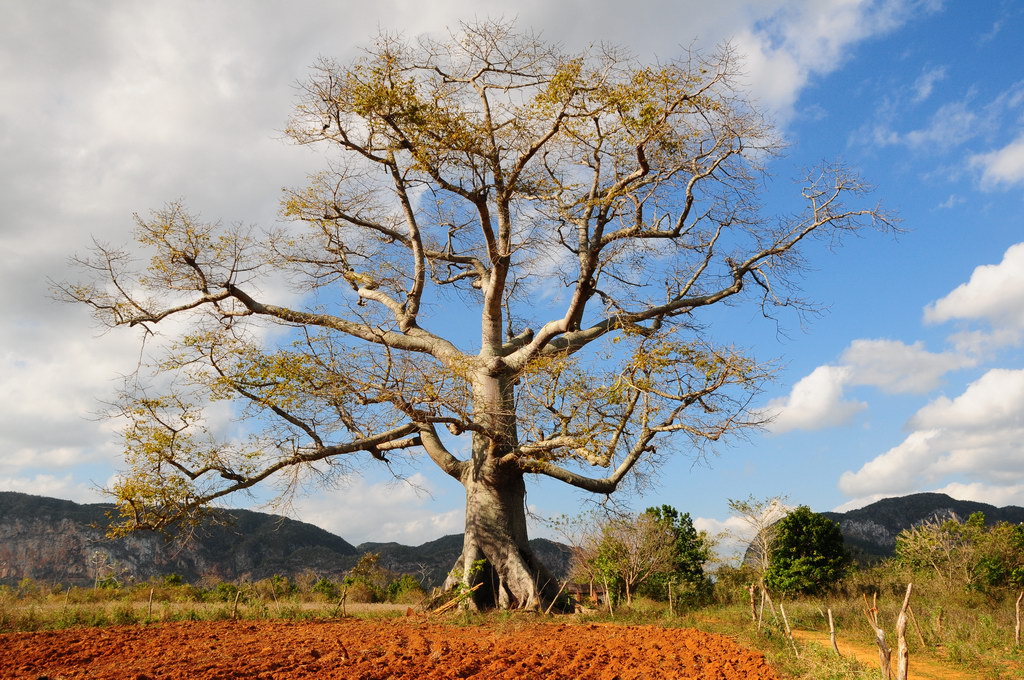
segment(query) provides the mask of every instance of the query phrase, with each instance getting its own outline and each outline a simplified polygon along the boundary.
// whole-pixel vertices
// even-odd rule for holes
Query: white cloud
[[[945,78],[946,74],[946,67],[935,67],[927,70],[916,80],[912,87],[914,94],[913,101],[920,102],[928,98],[933,91],[936,84]]]
[[[858,497],[847,501],[833,508],[831,511],[841,513],[846,512],[864,507],[879,500],[890,497],[890,494],[880,493]]]
[[[928,116],[924,125],[900,132],[896,127],[907,115],[909,104],[920,103],[926,94],[930,94],[937,79],[934,72],[928,71],[909,88],[912,93],[908,98],[898,94],[884,96],[873,120],[866,123],[849,136],[848,144],[852,146],[863,144],[865,138],[870,138],[876,147],[903,145],[916,151],[929,153],[946,152],[966,144],[980,136],[1000,134],[1005,129],[1018,130],[1019,110],[1024,103],[1024,81],[1015,82],[987,103],[978,103],[975,90],[968,90],[960,100],[944,102]],[[952,176],[966,166],[983,170],[983,187],[988,188],[1021,180],[1019,145],[1021,138],[1016,141],[1003,149],[986,154],[974,154],[964,163],[962,154],[956,158],[956,170],[946,170]]]
[[[699,531],[705,531],[710,536],[716,538],[715,551],[720,559],[727,561],[741,559],[752,537],[747,525],[740,519],[736,517],[730,517],[724,520],[712,518],[696,517],[693,521],[694,527]]]
[[[948,198],[937,206],[942,209],[950,209],[965,202],[966,200],[965,198],[956,194],[950,194]]]
[[[796,383],[788,397],[773,399],[765,408],[765,413],[774,416],[768,427],[769,431],[776,434],[798,429],[815,430],[849,423],[856,414],[867,407],[867,403],[856,401],[842,401],[843,390],[852,375],[852,368],[840,366],[820,366]]]
[[[918,431],[911,434],[900,444],[866,463],[855,473],[851,471],[844,472],[840,478],[839,487],[842,492],[851,496],[862,496],[874,494],[896,495],[915,488],[919,476],[935,458],[935,447],[933,441],[940,433],[932,431]]]
[[[955,482],[931,491],[938,493],[943,493],[957,499],[987,503],[999,507],[1010,505],[1024,506],[1024,484],[1001,486],[977,482],[971,483],[961,483]]]
[[[896,0],[875,3],[846,0],[805,0],[786,4],[751,27],[737,32],[733,42],[747,58],[748,79],[760,100],[782,120],[788,120],[793,114],[792,109],[801,91],[812,77],[829,73],[841,66],[851,47],[862,40],[889,32],[916,14],[939,9],[941,2]]]
[[[928,352],[920,341],[910,344],[888,339],[857,339],[841,354],[841,365],[826,365],[820,366],[796,383],[787,397],[772,399],[763,411],[774,418],[767,429],[776,434],[794,430],[815,430],[848,424],[857,413],[868,407],[865,402],[843,399],[847,386],[863,385],[876,387],[887,393],[924,393],[937,388],[944,373],[975,364],[975,360],[962,354]]]
[[[993,355],[996,350],[1008,346],[1018,344],[1021,339],[1021,333],[1018,329],[1008,328],[1003,328],[992,330],[966,330],[953,333],[946,339],[953,345],[957,352],[974,357],[988,357]]]
[[[953,337],[964,347],[974,346],[980,349],[986,345],[991,346],[1017,343],[1024,332],[1024,243],[1019,243],[1008,248],[999,264],[978,266],[972,273],[970,279],[942,298],[926,306],[924,310],[924,321],[931,323],[939,323],[954,320],[984,320],[991,326],[994,333],[986,336],[977,332]]]
[[[942,487],[913,489],[913,492],[942,493],[956,499],[987,503],[999,507],[1010,505],[1024,506],[1024,484],[1017,484],[1001,485],[978,482],[965,483],[959,482],[952,482]],[[862,508],[880,500],[902,494],[884,493],[876,493],[851,499],[833,508],[834,512],[846,512]]]
[[[857,339],[842,354],[841,361],[851,368],[847,384],[875,386],[888,393],[924,393],[937,388],[943,375],[949,371],[973,365],[976,361],[961,354],[951,353],[933,353],[925,350],[921,341],[909,345],[899,341],[883,339]]]
[[[962,101],[944,104],[932,115],[927,125],[923,128],[910,131],[896,138],[910,147],[929,149],[946,148],[961,144],[978,134],[981,128],[979,115],[968,107],[967,103]]]
[[[839,487],[846,495],[857,497],[879,494],[898,494],[913,491],[945,481],[949,484],[965,484],[984,483],[1008,490],[1024,482],[1024,370],[992,369],[970,384],[956,399],[940,397],[919,410],[909,423],[913,430],[902,443],[866,463],[857,472],[847,471],[840,478]]]
[[[941,396],[918,411],[908,424],[915,429],[953,429],[964,430],[975,428],[986,430],[1024,426],[1024,370],[992,369],[970,384],[964,392],[954,399]]]
[[[1007,188],[1024,182],[1024,136],[1021,136],[1003,148],[987,153],[972,155],[969,160],[970,165],[981,170],[981,186],[986,189]]]
[[[693,519],[694,526],[697,530],[706,532],[717,541],[715,548],[719,558],[726,561],[741,559],[750,543],[753,539],[757,529],[780,519],[795,507],[782,502],[778,498],[774,501],[766,506],[759,517],[742,517],[733,515],[723,520],[714,518],[698,517]]]
[[[296,516],[335,534],[356,545],[365,541],[384,542],[393,541],[409,545],[417,545],[444,535],[464,532],[464,510],[460,493],[457,508],[438,510],[429,497],[433,490],[428,479],[420,473],[415,473],[406,481],[370,484],[357,480],[339,490],[321,492],[296,499],[293,504]]]
[[[0,490],[17,492],[40,496],[61,498],[81,503],[93,503],[102,502],[106,500],[92,487],[79,482],[70,474],[59,477],[48,474],[38,474],[32,477],[0,477]]]

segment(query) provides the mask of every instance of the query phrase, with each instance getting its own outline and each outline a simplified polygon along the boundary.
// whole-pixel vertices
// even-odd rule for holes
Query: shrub
[[[161,580],[163,585],[171,587],[183,586],[185,583],[184,577],[180,574],[175,573],[171,573],[163,576]]]
[[[338,584],[326,578],[320,578],[311,586],[310,591],[315,594],[321,595],[326,599],[330,601],[337,600],[340,596],[340,590]]]
[[[363,581],[357,580],[347,586],[346,595],[347,602],[360,603],[369,603],[378,602],[382,599],[379,592]]]
[[[423,600],[426,594],[421,584],[416,578],[409,574],[404,574],[389,583],[386,590],[387,600],[394,603],[409,604],[417,603]]]
[[[226,602],[233,601],[236,595],[239,591],[239,587],[232,583],[224,582],[220,582],[207,592],[207,599],[211,601],[217,601]]]

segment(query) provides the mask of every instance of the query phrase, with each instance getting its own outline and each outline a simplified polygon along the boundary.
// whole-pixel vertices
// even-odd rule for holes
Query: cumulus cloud
[[[56,497],[82,503],[97,503],[105,500],[95,487],[82,483],[70,474],[59,476],[48,474],[39,474],[29,477],[0,477],[0,490],[19,492],[37,496]]]
[[[848,424],[857,413],[868,407],[865,402],[844,399],[844,392],[848,386],[873,386],[887,393],[925,393],[938,387],[944,375],[953,370],[974,365],[976,360],[963,354],[928,352],[920,341],[910,344],[888,339],[856,339],[841,355],[841,364],[820,366],[796,383],[787,397],[777,398],[769,402],[763,411],[774,418],[768,429],[775,434],[795,430],[815,430]]]
[[[921,340],[909,345],[900,341],[884,339],[857,339],[842,354],[841,361],[850,368],[848,384],[874,386],[888,393],[925,393],[939,386],[942,376],[950,371],[974,365],[975,360],[962,354],[945,352],[935,353],[925,350]]]
[[[1024,182],[1024,135],[1002,148],[987,153],[972,155],[968,161],[972,167],[981,170],[981,179],[982,187],[986,189],[1007,188]]]
[[[939,323],[957,320],[973,321],[980,320],[986,322],[993,331],[987,334],[975,331],[953,337],[962,346],[980,349],[1019,342],[1024,332],[1024,243],[1019,243],[1008,248],[999,264],[978,266],[968,280],[943,297],[924,308],[924,320],[929,323]]]
[[[852,375],[852,368],[840,366],[820,366],[796,383],[787,397],[774,399],[767,404],[764,411],[773,418],[768,427],[770,432],[777,434],[793,430],[817,430],[849,423],[856,414],[868,406],[863,402],[842,400],[843,390]]]
[[[296,499],[293,505],[296,516],[335,534],[356,545],[365,541],[384,542],[393,541],[409,545],[417,545],[443,535],[461,533],[464,529],[464,512],[461,493],[454,509],[437,509],[437,504],[431,502],[431,495],[436,491],[428,478],[420,473],[415,473],[406,480],[371,484],[356,481],[339,490],[323,492]]]
[[[951,428],[960,430],[975,429],[983,431],[1024,425],[1024,370],[991,369],[979,379],[968,386],[964,393],[953,399],[942,396],[920,409],[910,421],[910,426],[916,429],[936,429]]]
[[[951,484],[987,484],[1010,489],[1024,482],[1024,404],[1024,370],[991,369],[971,384],[956,398],[939,397],[920,409],[910,421],[911,433],[898,445],[864,464],[858,471],[846,471],[840,478],[839,487],[846,495],[860,497],[875,494],[901,494],[947,481]]]
[[[978,482],[968,483],[955,482],[932,490],[937,493],[943,493],[957,499],[987,503],[999,507],[1010,505],[1024,506],[1024,484],[1014,484],[1003,486],[982,483]]]
[[[855,498],[847,501],[833,508],[832,511],[841,513],[846,512],[864,507],[879,500],[890,497],[890,494],[880,493]]]

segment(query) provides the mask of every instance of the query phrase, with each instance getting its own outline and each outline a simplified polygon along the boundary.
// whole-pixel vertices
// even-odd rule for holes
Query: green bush
[[[324,598],[329,601],[337,600],[340,596],[340,590],[338,584],[326,578],[320,578],[312,585],[310,589],[312,593],[320,595]]]
[[[239,587],[232,583],[224,582],[220,582],[206,593],[206,600],[211,601],[229,602],[233,601],[239,591]]]
[[[404,574],[389,583],[386,589],[386,598],[389,602],[404,604],[412,604],[422,601],[426,594],[421,584],[416,578],[409,574]]]
[[[184,577],[180,574],[174,573],[163,575],[161,581],[163,585],[171,587],[181,586],[185,585]]]

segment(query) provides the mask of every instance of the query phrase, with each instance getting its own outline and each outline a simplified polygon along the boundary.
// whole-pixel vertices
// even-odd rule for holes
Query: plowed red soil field
[[[81,678],[102,678],[134,680],[260,678],[287,680],[298,678],[342,678],[358,680],[476,678],[480,679],[721,680],[779,680],[760,654],[743,648],[727,637],[686,629],[669,629],[660,627],[541,623],[459,627],[410,619],[350,620],[315,622],[261,621],[171,623],[145,626],[67,629],[59,631],[0,635],[0,678],[67,680]]]

